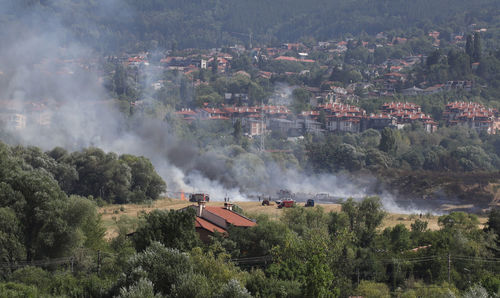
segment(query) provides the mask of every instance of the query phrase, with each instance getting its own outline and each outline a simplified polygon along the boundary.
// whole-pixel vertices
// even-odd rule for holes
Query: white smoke
[[[291,85],[285,83],[277,82],[274,87],[274,91],[272,96],[271,96],[269,100],[269,104],[274,105],[281,105],[288,106],[293,103],[293,95],[292,97],[293,90],[297,88],[297,86],[289,86]]]
[[[183,144],[172,133],[170,128],[164,121],[139,118],[128,119],[118,109],[118,102],[109,98],[104,88],[101,73],[93,70],[102,67],[102,62],[91,49],[73,39],[71,33],[56,20],[47,21],[47,16],[34,14],[24,16],[37,24],[36,30],[19,33],[19,29],[8,27],[2,28],[9,42],[0,45],[0,70],[3,74],[0,78],[0,100],[8,105],[0,114],[6,119],[15,113],[26,116],[26,126],[21,128],[10,125],[3,127],[16,137],[16,142],[25,145],[35,145],[47,150],[60,146],[70,150],[79,150],[91,146],[97,147],[120,154],[126,153],[148,157],[167,184],[169,191],[208,192],[213,200],[219,200],[228,197],[235,201],[250,200],[250,193],[274,195],[282,188],[296,193],[313,194],[324,193],[337,198],[353,197],[357,199],[376,193],[371,190],[377,182],[373,179],[365,184],[343,175],[310,175],[296,169],[283,170],[272,162],[263,163],[253,152],[232,157],[231,167],[227,165],[224,158],[228,153],[221,148],[201,154],[195,144]],[[276,94],[270,102],[280,105],[287,105],[291,103],[293,87],[279,83],[276,88]],[[392,195],[383,192],[382,196],[384,207],[390,211],[403,212],[397,205]],[[122,5],[121,0],[101,1],[102,8],[101,13],[115,13],[118,3]],[[147,73],[148,84],[157,80],[158,76]],[[43,117],[50,119],[48,125],[40,123]],[[126,9],[119,9],[121,14],[125,13]]]

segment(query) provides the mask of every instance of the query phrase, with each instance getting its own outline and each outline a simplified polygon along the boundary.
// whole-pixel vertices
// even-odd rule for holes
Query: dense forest
[[[465,31],[468,25],[475,23],[481,24],[487,23],[494,28],[499,22],[495,0],[467,1],[463,0],[413,1],[378,1],[358,0],[354,1],[340,0],[333,1],[317,0],[307,2],[286,0],[274,1],[231,1],[223,0],[199,1],[151,0],[145,1],[123,0],[90,1],[32,0],[14,1],[10,0],[3,5],[0,16],[0,23],[5,25],[14,24],[20,28],[33,26],[35,30],[47,30],[36,26],[42,20],[48,23],[55,22],[49,26],[56,31],[61,25],[70,30],[78,40],[104,52],[186,48],[191,47],[200,48],[219,47],[236,43],[261,43],[271,44],[286,41],[311,40],[323,40],[362,33],[375,34],[382,31],[401,32],[411,32],[441,29],[449,34]],[[498,37],[498,28],[487,32],[489,37]]]
[[[298,207],[287,209],[279,219],[272,219],[265,215],[257,216],[257,225],[251,228],[229,227],[228,234],[216,234],[207,242],[202,242],[195,231],[195,213],[192,209],[178,210],[155,210],[148,214],[142,213],[137,221],[124,217],[117,221],[118,235],[109,241],[104,238],[105,229],[93,197],[69,196],[60,188],[64,181],[57,180],[52,172],[54,160],[46,156],[61,155],[59,149],[43,154],[32,148],[12,148],[2,145],[0,181],[0,296],[5,297],[330,297],[357,295],[367,297],[495,297],[500,293],[498,237],[500,233],[500,211],[493,209],[483,230],[476,215],[456,212],[438,217],[438,230],[428,228],[428,215],[411,215],[411,228],[401,224],[385,228],[380,225],[386,214],[377,197],[368,197],[358,202],[351,199],[342,202],[342,211],[327,213],[320,207],[309,208]],[[91,149],[76,155],[99,156],[99,150]],[[125,157],[118,160],[128,163],[133,158]],[[92,159],[79,165],[92,166]],[[117,161],[116,156],[108,155],[107,159]],[[64,162],[61,169],[72,170]],[[82,178],[81,187],[86,184]]]

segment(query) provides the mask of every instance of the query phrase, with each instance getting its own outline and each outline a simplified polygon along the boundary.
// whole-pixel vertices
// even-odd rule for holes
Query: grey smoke
[[[274,195],[280,188],[307,194],[327,193],[335,197],[350,197],[361,198],[375,192],[377,180],[361,181],[345,176],[307,174],[297,169],[282,169],[268,158],[263,163],[256,153],[240,152],[233,147],[217,148],[200,148],[193,142],[178,139],[165,121],[145,118],[139,115],[127,120],[104,91],[98,68],[101,62],[91,49],[76,41],[59,20],[51,19],[41,11],[36,10],[24,13],[18,12],[21,23],[32,24],[23,28],[5,25],[2,29],[6,41],[0,45],[0,99],[2,103],[10,104],[9,109],[27,114],[28,123],[25,129],[5,128],[16,138],[15,143],[26,145],[35,145],[47,150],[60,146],[72,151],[92,146],[108,151],[146,156],[150,159],[161,176],[166,180],[169,191],[208,192],[214,200],[221,200],[227,196],[235,200],[249,200],[249,194],[265,194]],[[130,17],[134,14],[127,10],[122,1],[116,0],[96,1],[99,13],[106,17],[116,16],[117,11],[122,17]],[[275,99],[274,104],[289,104],[293,87],[278,85]],[[400,211],[391,195],[383,194],[384,207],[390,211]],[[42,126],[32,121],[46,112],[53,122],[48,126]],[[22,108],[33,104],[43,105],[41,110],[30,114]],[[154,74],[146,73],[149,83],[159,79]]]

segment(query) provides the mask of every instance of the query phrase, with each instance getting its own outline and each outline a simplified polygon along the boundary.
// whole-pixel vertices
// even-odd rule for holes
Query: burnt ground
[[[500,206],[500,172],[440,172],[418,171],[409,172],[407,171],[394,171],[394,172],[384,174],[381,178],[387,189],[391,189],[395,193],[396,201],[400,206],[411,205],[423,206],[426,208],[449,211],[454,209],[477,213],[483,212],[487,209],[493,207]]]

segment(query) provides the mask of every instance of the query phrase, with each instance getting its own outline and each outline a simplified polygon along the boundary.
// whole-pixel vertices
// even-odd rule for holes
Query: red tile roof
[[[224,114],[224,111],[220,109],[216,108],[203,108],[203,110],[209,113],[214,114]]]
[[[181,111],[177,111],[176,114],[181,115],[196,115],[196,112],[192,110],[188,109],[182,109]]]
[[[390,77],[404,77],[404,74],[392,72],[391,73],[387,73],[383,76]]]
[[[306,59],[298,59],[294,57],[282,56],[280,56],[274,59],[279,61],[282,60],[286,61],[299,62],[314,63],[315,61],[316,60]]]
[[[256,225],[256,223],[237,213],[229,210],[222,207],[205,207],[204,213],[206,211],[214,214],[226,220],[227,223],[235,226],[242,227],[251,227]]]
[[[215,116],[211,116],[207,119],[214,120],[230,120],[230,118],[224,116],[218,115],[213,115]]]
[[[218,231],[216,232],[223,233],[227,233],[227,231],[225,229],[221,228],[202,218],[196,216],[195,227],[200,228],[202,228],[211,232]]]

